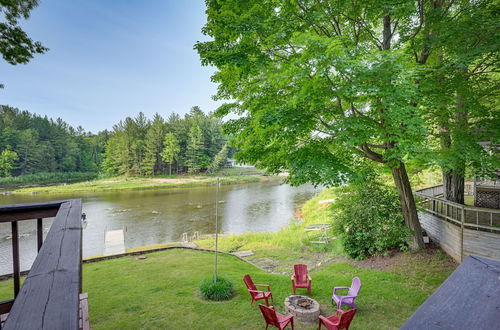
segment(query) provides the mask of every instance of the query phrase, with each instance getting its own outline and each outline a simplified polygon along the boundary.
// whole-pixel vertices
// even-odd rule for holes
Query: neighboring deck
[[[443,185],[416,190],[415,194],[419,201],[420,211],[419,216],[422,227],[426,230],[431,239],[440,244],[441,248],[456,260],[460,262],[469,255],[475,255],[500,261],[500,210],[468,206],[448,201],[441,197],[443,193]],[[473,193],[473,188],[469,185],[469,189],[465,188],[466,192]]]

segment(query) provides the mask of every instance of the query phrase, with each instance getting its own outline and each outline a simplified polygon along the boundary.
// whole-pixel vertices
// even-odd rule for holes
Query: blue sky
[[[185,113],[194,105],[198,105],[206,112],[215,110],[218,104],[210,98],[216,92],[216,85],[209,80],[214,68],[202,67],[197,52],[192,48],[196,41],[207,39],[200,32],[206,20],[204,0],[41,0],[39,6],[33,10],[31,18],[22,24],[32,39],[40,41],[51,50],[44,54],[38,55],[28,64],[12,66],[0,59],[0,82],[6,86],[0,93],[0,104],[6,104],[49,117],[60,117],[75,127],[79,125],[93,132],[111,127],[126,116],[135,116],[140,110],[150,117],[156,112],[166,117],[170,112]]]

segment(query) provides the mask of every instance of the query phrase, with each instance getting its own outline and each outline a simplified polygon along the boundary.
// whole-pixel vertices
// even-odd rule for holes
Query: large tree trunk
[[[422,235],[422,231],[417,212],[416,205],[410,183],[404,163],[400,162],[398,167],[393,167],[391,168],[394,181],[398,191],[403,215],[406,226],[409,227],[412,232],[413,240],[413,244],[412,249],[423,249],[425,246]]]
[[[456,154],[456,158],[448,168],[443,168],[442,171],[443,175],[444,197],[447,200],[458,203],[464,204],[465,165],[466,161],[459,153],[457,145],[460,140],[467,138],[469,129],[468,124],[468,117],[466,104],[464,94],[467,91],[457,90],[455,114],[452,118],[453,122],[451,125],[452,129],[448,129],[451,123],[447,122],[441,125],[441,148],[454,150]],[[467,68],[463,68],[462,71],[467,72]]]
[[[446,200],[462,204],[464,204],[464,187],[465,181],[463,171],[451,170],[447,172],[443,171],[443,174],[444,197]]]

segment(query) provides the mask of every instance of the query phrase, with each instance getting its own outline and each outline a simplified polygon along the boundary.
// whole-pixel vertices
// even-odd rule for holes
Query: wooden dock
[[[105,237],[104,256],[116,255],[117,254],[122,254],[126,252],[125,248],[125,244],[124,233],[123,229],[118,230],[108,231],[105,232]]]

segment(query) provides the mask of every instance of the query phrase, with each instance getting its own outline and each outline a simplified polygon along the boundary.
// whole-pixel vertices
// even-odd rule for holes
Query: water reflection
[[[123,229],[125,233],[125,248],[131,248],[146,245],[180,240],[183,232],[192,235],[196,230],[202,234],[214,233],[215,229],[214,217],[215,213],[215,186],[153,190],[80,194],[76,195],[9,195],[0,197],[1,204],[10,204],[47,201],[57,199],[83,198],[83,210],[87,216],[87,225],[83,234],[84,257],[102,254],[104,250],[104,232],[112,230]],[[273,232],[288,224],[297,208],[319,190],[309,185],[294,187],[280,183],[279,179],[274,179],[266,182],[238,185],[222,185],[220,189],[219,218],[221,231],[227,233],[237,233],[266,231]],[[19,223],[21,268],[28,270],[36,254],[36,221],[23,221]],[[0,223],[0,273],[10,273],[12,265],[10,232],[10,223]],[[52,220],[44,220],[44,230],[48,231]]]

